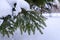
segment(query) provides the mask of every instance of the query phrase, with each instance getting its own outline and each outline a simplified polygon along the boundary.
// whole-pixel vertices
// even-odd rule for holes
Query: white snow
[[[53,4],[58,6],[58,8],[60,8],[60,4],[59,0],[54,0]]]
[[[31,10],[30,9],[30,5],[25,1],[20,1],[22,0],[18,1],[17,3],[19,6],[19,7],[23,8],[27,11]]]
[[[4,17],[8,15],[12,15],[12,13],[11,9],[12,9],[9,5],[5,0],[0,0],[0,17]]]
[[[22,1],[23,3],[24,0],[6,0],[9,4],[11,7],[15,7],[13,6],[15,2],[16,4],[18,1],[21,2]]]
[[[50,17],[60,17],[60,13],[43,13],[45,14],[41,14],[46,17],[52,16]]]
[[[6,0],[11,7],[14,7],[14,3],[16,3],[16,0]]]
[[[7,0],[7,1],[10,5],[12,8],[13,6],[14,5],[12,4],[17,3],[17,6],[21,8],[23,8],[27,11],[30,10],[30,6],[29,3],[24,0]]]
[[[3,22],[4,21],[0,19],[0,26]]]
[[[30,6],[28,2],[21,0],[17,0],[16,11],[16,15],[23,10],[21,8],[25,9],[26,11],[30,11]]]
[[[59,1],[58,0],[54,0],[55,3],[58,4],[59,4]]]
[[[14,12],[16,16],[17,15],[19,15],[17,14],[23,10],[20,8],[26,9],[24,10],[29,11],[30,10],[30,6],[29,3],[23,0],[1,0],[0,3],[0,17],[4,16],[2,17],[4,17],[8,15],[12,15],[12,8],[14,7],[13,4],[16,3],[17,3],[16,7],[16,11]]]

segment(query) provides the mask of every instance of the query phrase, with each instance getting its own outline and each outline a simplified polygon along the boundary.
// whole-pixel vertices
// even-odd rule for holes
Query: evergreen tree
[[[6,35],[9,37],[9,34],[12,34],[12,36],[15,30],[17,30],[17,28],[20,28],[20,32],[21,32],[21,34],[23,34],[23,32],[28,32],[29,36],[31,31],[32,31],[34,35],[35,34],[35,30],[37,29],[37,30],[39,30],[40,33],[43,34],[43,32],[41,31],[41,28],[44,29],[44,25],[46,27],[45,20],[47,19],[43,15],[40,14],[43,13],[45,10],[50,11],[50,10],[48,10],[46,8],[44,8],[44,6],[47,3],[47,0],[24,0],[27,1],[30,4],[31,7],[31,10],[33,8],[34,9],[34,11],[26,11],[26,10],[22,9],[22,12],[19,13],[17,16],[10,16],[10,15],[7,15],[6,17],[2,17],[2,18],[0,18],[0,19],[3,19],[4,20],[3,23],[0,25],[0,33],[3,34],[3,36]],[[48,0],[48,2],[53,1],[53,0]],[[37,6],[37,8],[35,10],[34,7],[36,7]],[[15,9],[13,8],[13,11],[15,11]],[[13,5],[16,6],[16,4]],[[36,5],[36,6],[33,5]],[[40,8],[41,8],[41,11]],[[12,18],[12,17],[14,17]],[[34,7],[33,7],[34,6]],[[39,10],[38,10],[39,9]]]

